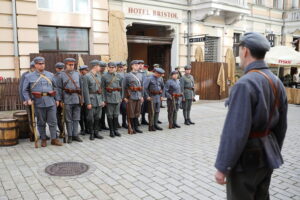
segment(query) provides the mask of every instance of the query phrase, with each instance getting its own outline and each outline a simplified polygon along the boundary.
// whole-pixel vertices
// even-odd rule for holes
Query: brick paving
[[[89,141],[88,136],[84,136],[84,142],[68,144],[61,147],[54,147],[50,145],[45,148],[34,149],[32,144],[26,140],[21,140],[19,145],[11,147],[0,147],[0,200],[11,199],[55,199],[59,200],[68,199],[76,200],[85,199],[94,199],[107,200],[111,199],[122,200],[130,200],[141,199],[145,200],[168,199],[174,200],[179,199],[189,200],[198,199],[203,200],[210,199],[221,200],[226,198],[224,186],[217,185],[214,180],[214,163],[220,135],[226,113],[223,102],[202,103],[193,105],[192,118],[197,124],[193,126],[184,126],[180,129],[167,130],[166,108],[162,110],[161,119],[164,132],[147,132],[144,126],[145,134],[127,135],[125,129],[121,129],[122,137],[110,139],[107,132],[102,132],[106,139],[102,140]],[[270,191],[272,196],[271,200],[300,200],[300,194],[300,139],[299,129],[300,125],[300,106],[289,105],[289,126],[286,140],[283,149],[285,163],[282,168],[274,172]],[[89,172],[80,176],[71,178],[46,176],[44,169],[47,165],[60,161],[77,161],[86,163],[92,166]],[[182,122],[181,112],[178,120]]]

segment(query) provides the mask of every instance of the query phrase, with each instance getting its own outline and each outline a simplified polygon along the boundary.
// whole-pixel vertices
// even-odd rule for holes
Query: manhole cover
[[[58,162],[60,163],[55,163],[50,165],[45,168],[45,172],[50,175],[53,176],[75,176],[80,175],[88,171],[90,167],[87,164],[78,162]]]

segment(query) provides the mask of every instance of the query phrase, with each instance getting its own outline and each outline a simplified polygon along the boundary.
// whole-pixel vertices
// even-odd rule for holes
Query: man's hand
[[[32,101],[30,100],[28,100],[27,103],[29,106],[32,105]]]
[[[128,99],[126,98],[122,99],[127,103],[128,103]]]
[[[60,101],[60,107],[63,107],[63,103],[64,102]]]
[[[160,100],[163,101],[166,99],[164,97],[160,97]]]
[[[27,103],[29,102],[25,101],[24,100],[23,105],[27,106],[29,104]]]
[[[150,101],[153,99],[151,97],[147,97],[147,100]]]
[[[107,104],[107,102],[102,102],[101,105],[101,107],[105,107]]]
[[[183,98],[182,101],[185,102],[185,98]]]
[[[219,171],[218,170],[215,174],[215,179],[218,184],[222,185],[227,184],[226,178],[225,174]]]
[[[88,104],[87,107],[88,110],[91,110],[92,109],[92,105],[90,104]]]
[[[56,106],[57,108],[60,104],[60,102],[58,101],[56,101]]]
[[[142,97],[140,99],[142,104],[144,102],[144,98]]]

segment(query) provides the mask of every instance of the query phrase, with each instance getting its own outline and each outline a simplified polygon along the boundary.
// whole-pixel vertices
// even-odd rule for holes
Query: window
[[[71,12],[88,13],[89,11],[89,0],[38,0],[38,6],[40,9],[44,9],[49,10],[60,12]]]
[[[73,28],[55,27],[40,26],[38,27],[39,35],[39,47],[40,51],[49,52],[67,52],[72,53],[70,52],[88,53],[89,49],[89,44],[88,29]]]
[[[300,6],[300,0],[292,0],[292,8],[294,9],[298,9]]]
[[[263,5],[263,0],[255,0],[255,3],[258,5]]]
[[[233,42],[233,48],[234,56],[237,57],[239,56],[239,46],[241,35],[241,33],[234,33]]]
[[[269,42],[270,42],[270,46],[273,47],[275,46],[275,41],[276,43],[275,38],[276,40],[275,34],[268,34],[266,37]]]

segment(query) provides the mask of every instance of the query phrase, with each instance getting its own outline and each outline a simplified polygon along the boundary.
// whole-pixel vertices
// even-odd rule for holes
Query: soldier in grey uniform
[[[108,118],[108,122],[110,131],[110,137],[121,136],[117,129],[118,127],[118,117],[120,113],[120,104],[122,100],[122,77],[117,73],[116,72],[116,64],[115,62],[112,62],[108,63],[108,73],[104,74],[102,78],[102,86],[104,93],[104,97],[106,105],[106,113]]]
[[[183,109],[183,114],[185,121],[185,125],[196,124],[190,120],[190,114],[192,103],[194,99],[195,94],[194,91],[194,79],[192,75],[191,74],[191,67],[192,66],[188,65],[184,68],[185,70],[185,74],[180,78],[181,90],[182,92],[183,90],[183,97],[182,101],[183,101],[182,105]]]
[[[59,89],[59,100],[64,104],[65,108],[66,127],[68,134],[68,143],[72,143],[72,141],[82,142],[81,138],[78,135],[78,131],[80,118],[81,106],[83,103],[81,87],[80,80],[80,74],[76,71],[74,69],[76,61],[74,58],[67,58],[64,60],[65,66],[65,70],[61,72],[59,79],[57,84]]]
[[[164,89],[164,85],[163,81],[161,77],[165,72],[164,70],[160,68],[156,68],[153,75],[146,79],[145,80],[143,84],[145,97],[149,102],[150,111],[148,109],[149,121],[153,121],[153,123],[149,123],[149,131],[162,130],[164,130],[159,126],[158,125],[158,121],[161,103],[162,99],[163,99],[162,94]],[[149,119],[152,118],[151,120]]]
[[[169,129],[176,128],[180,128],[180,127],[177,123],[177,113],[179,109],[182,99],[182,95],[180,83],[178,79],[178,70],[177,72],[176,70],[171,72],[171,78],[166,82],[164,90],[164,94],[167,99],[168,117],[169,125]]]
[[[241,39],[239,47],[240,66],[244,71],[245,75],[232,87],[228,101],[226,103],[228,106],[228,112],[223,129],[218,153],[215,165],[217,169],[215,176],[217,183],[222,184],[227,184],[227,200],[265,200],[270,199],[269,194],[269,187],[273,170],[280,167],[283,163],[281,151],[287,128],[287,100],[284,86],[281,82],[269,69],[267,65],[264,61],[265,54],[270,48],[270,44],[266,37],[258,33],[252,32],[247,32]]]
[[[60,132],[59,137],[62,138],[63,128],[64,128],[62,122],[62,112],[63,110],[61,105],[60,104],[57,108],[57,121],[59,132]],[[64,68],[65,67],[64,63],[60,62],[59,62],[55,64],[55,68],[56,72],[54,75],[54,81],[56,82],[56,86],[59,79],[61,72]]]
[[[143,98],[142,75],[138,72],[139,70],[138,60],[132,60],[130,64],[132,71],[126,74],[122,84],[123,98],[124,101],[128,104],[127,107],[127,113],[130,123],[131,128],[132,126],[133,132],[134,133],[142,133],[142,132],[138,127],[139,122],[138,121],[138,117],[140,116],[141,110],[141,105],[144,100]]]
[[[91,68],[90,72],[83,76],[83,94],[86,107],[87,108],[86,113],[88,131],[90,135],[90,140],[94,140],[95,137],[99,139],[103,139],[103,138],[99,133],[100,127],[100,118],[102,113],[102,109],[105,105],[104,101],[102,85],[101,84],[102,79],[100,74],[99,73],[100,69],[100,65],[103,65],[103,62],[97,60],[93,60],[89,63]]]
[[[30,106],[34,103],[35,108],[35,112],[37,119],[37,126],[39,133],[41,137],[41,147],[47,147],[46,136],[46,123],[48,124],[50,132],[51,138],[51,145],[62,146],[62,144],[57,138],[56,131],[57,125],[56,110],[56,106],[60,103],[57,100],[57,91],[56,84],[53,78],[53,74],[45,70],[45,59],[42,57],[34,57],[35,69],[37,70],[33,72],[26,75],[24,81],[22,89],[22,94],[24,98],[24,105],[28,105]]]
[[[122,116],[122,127],[126,129],[128,128],[127,121],[126,104],[126,103],[123,99],[120,106],[120,112]],[[123,80],[125,77],[125,75],[127,71],[127,66],[126,62],[122,61],[117,64],[118,69],[117,70],[118,74],[122,77]]]
[[[145,97],[144,95],[144,101],[142,105],[141,112],[141,124],[145,125],[149,125],[149,124],[146,119],[146,113],[148,113],[149,102],[148,101]],[[143,78],[143,82],[153,74],[153,72],[149,72],[148,70],[149,66],[147,65],[143,65],[143,74],[142,72]]]
[[[88,122],[87,124],[86,113],[86,105],[84,101],[83,104],[81,107],[81,111],[79,125],[80,123],[81,132],[80,130],[81,135],[89,134],[89,132],[87,130],[87,126]],[[87,74],[89,71],[88,67],[87,65],[83,65],[79,67],[80,77],[81,84],[83,87],[83,76]]]
[[[102,128],[104,130],[109,130],[109,127],[108,129],[105,123],[105,119],[106,107],[103,107],[102,110],[102,112],[100,120],[100,130],[99,128],[100,132]],[[99,74],[102,76],[107,73],[106,69],[107,67],[107,63],[106,63],[102,61],[100,63],[100,68],[101,66]]]

